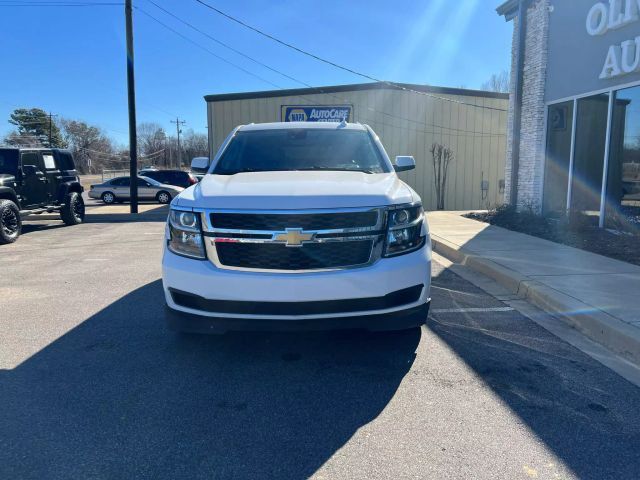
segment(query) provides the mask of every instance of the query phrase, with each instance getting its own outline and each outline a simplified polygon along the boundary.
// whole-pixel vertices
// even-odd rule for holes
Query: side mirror
[[[37,173],[37,167],[33,165],[23,165],[22,170],[25,177],[35,176]]]
[[[207,157],[196,157],[192,159],[191,166],[191,170],[195,172],[206,173],[209,167],[209,158]]]
[[[407,171],[415,168],[415,161],[413,156],[396,156],[394,166],[394,170],[397,172]]]

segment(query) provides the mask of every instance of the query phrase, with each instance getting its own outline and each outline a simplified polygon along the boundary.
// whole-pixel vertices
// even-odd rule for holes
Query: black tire
[[[116,198],[114,193],[109,191],[105,192],[101,195],[101,197],[102,201],[106,204],[112,204],[116,202]]]
[[[66,196],[64,205],[60,213],[61,219],[65,224],[70,226],[79,224],[83,222],[85,215],[85,206],[81,195],[76,192],[71,192]]]
[[[22,223],[18,206],[12,200],[0,200],[0,244],[6,244],[15,242],[21,234]]]
[[[161,204],[166,204],[170,203],[172,198],[170,193],[166,191],[162,190],[156,195],[156,200]]]

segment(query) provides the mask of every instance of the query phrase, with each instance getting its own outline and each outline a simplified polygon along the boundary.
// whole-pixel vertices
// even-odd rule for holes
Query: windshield
[[[231,175],[244,172],[314,170],[332,170],[355,171],[370,173],[381,173],[391,171],[367,131],[357,130],[293,129],[276,129],[274,130],[240,131],[235,136],[221,157],[213,172],[220,175]]]
[[[7,174],[16,175],[18,170],[18,150],[0,150],[0,174]]]

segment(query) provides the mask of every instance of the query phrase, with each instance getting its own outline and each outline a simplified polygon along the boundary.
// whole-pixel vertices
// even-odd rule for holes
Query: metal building
[[[208,109],[209,146],[211,159],[232,128],[242,124],[281,121],[339,121],[346,116],[349,122],[358,122],[370,125],[381,139],[391,159],[398,155],[414,155],[417,165],[415,170],[399,174],[421,195],[426,209],[435,209],[436,201],[431,146],[436,142],[452,149],[455,157],[449,166],[446,194],[445,208],[451,210],[479,209],[503,203],[508,95],[490,92],[409,84],[368,83],[311,88],[211,95],[205,96]]]

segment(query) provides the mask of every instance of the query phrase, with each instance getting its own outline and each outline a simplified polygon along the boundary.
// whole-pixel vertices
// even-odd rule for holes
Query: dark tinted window
[[[23,166],[27,165],[31,166],[35,166],[39,171],[44,171],[44,164],[42,159],[39,153],[35,152],[24,152],[21,157],[21,161]]]
[[[6,173],[14,175],[17,173],[18,167],[18,150],[0,150],[0,173]]]
[[[151,185],[146,181],[142,179],[138,178],[137,181],[138,186],[141,187],[147,187]]]
[[[171,179],[171,173],[173,172],[163,171],[154,171],[152,172],[145,172],[144,175],[161,183],[165,183]]]
[[[310,129],[278,129],[276,130],[240,131],[232,140],[219,161],[213,173],[227,175],[243,172],[258,171],[326,170],[362,171],[369,173],[380,173],[390,171],[367,131],[356,130]]]
[[[115,179],[110,182],[111,185],[116,186],[129,186],[130,184],[130,178],[128,177],[123,177],[121,178]]]
[[[73,160],[73,156],[68,152],[56,152],[55,155],[59,170],[75,170],[75,165]]]

